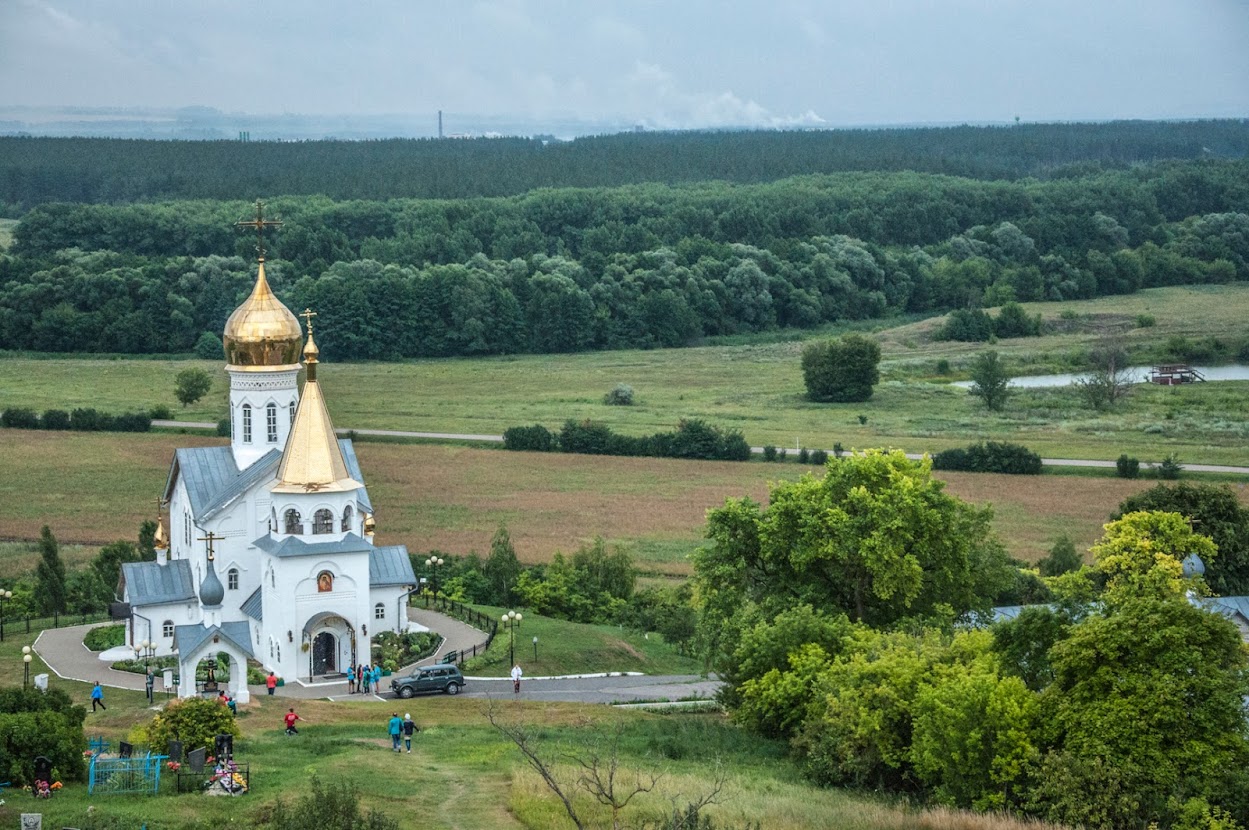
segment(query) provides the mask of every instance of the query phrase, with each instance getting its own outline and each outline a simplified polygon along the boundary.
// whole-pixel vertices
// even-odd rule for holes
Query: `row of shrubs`
[[[818,466],[824,466],[828,459],[828,452],[822,449],[810,450],[804,447],[796,450],[796,463],[804,465],[808,464]],[[786,463],[789,451],[785,448],[778,448],[773,445],[765,445],[763,449],[763,460],[768,462]],[[835,450],[840,456],[840,443]]]
[[[963,448],[958,448],[941,451],[933,456],[933,468],[940,470],[1036,475],[1041,473],[1042,463],[1040,456],[1020,445],[1004,442],[982,442]]]
[[[1169,455],[1151,469],[1154,477],[1164,480],[1176,480],[1180,478],[1183,468],[1175,453]],[[1118,477],[1128,479],[1137,479],[1140,475],[1140,463],[1139,459],[1123,454],[1116,460],[1116,469]]]
[[[57,430],[134,432],[149,432],[153,418],[147,413],[131,413],[113,414],[100,412],[92,408],[79,408],[70,412],[54,409],[46,410],[41,416],[32,409],[19,407],[6,409],[0,416],[0,426],[7,428]]]
[[[576,453],[599,455],[663,457],[671,458],[745,461],[751,457],[751,449],[740,431],[716,427],[698,419],[681,419],[675,431],[644,436],[628,436],[615,433],[606,425],[588,420],[580,421],[568,419],[557,436],[542,425],[509,428],[504,434],[504,447],[511,450]]]

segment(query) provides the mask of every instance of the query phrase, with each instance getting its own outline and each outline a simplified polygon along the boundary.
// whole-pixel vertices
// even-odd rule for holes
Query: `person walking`
[[[90,696],[92,705],[92,712],[97,711],[97,704],[100,710],[107,710],[103,698],[103,690],[99,682],[100,681],[96,681]]]
[[[394,752],[400,752],[400,741],[403,730],[403,722],[395,711],[388,723],[388,730],[392,740],[392,748]]]
[[[285,731],[286,735],[295,735],[299,734],[295,724],[298,721],[304,720],[294,712],[294,708],[290,708],[284,717]]]
[[[355,692],[356,674],[356,666],[353,664],[348,667],[347,676],[348,685],[350,694]]]
[[[266,679],[265,683],[267,690],[267,694],[270,696],[274,696],[277,683],[277,679],[273,671],[270,671]]]
[[[372,674],[371,678],[375,694],[380,692],[381,684],[380,686],[382,675],[382,669],[380,665],[375,665],[372,670]]]
[[[411,754],[411,746],[413,733],[419,730],[412,718],[410,713],[405,713],[404,719],[402,726],[405,746],[408,754]]]
[[[523,673],[521,667],[517,664],[513,666],[511,673],[511,678],[513,682],[514,694],[519,694],[520,688],[520,683]]]

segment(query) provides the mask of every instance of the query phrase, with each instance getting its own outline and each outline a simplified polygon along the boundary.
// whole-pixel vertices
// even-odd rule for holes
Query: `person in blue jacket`
[[[392,716],[388,723],[388,729],[392,742],[392,748],[394,752],[400,752],[400,742],[403,729],[403,721],[398,715],[396,711]]]
[[[100,683],[96,681],[90,696],[92,705],[92,712],[96,712],[97,704],[100,710],[107,710],[103,700],[103,691]]]

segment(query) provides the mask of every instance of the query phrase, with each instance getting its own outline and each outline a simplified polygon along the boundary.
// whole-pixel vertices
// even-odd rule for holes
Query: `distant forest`
[[[212,352],[226,317],[252,287],[254,238],[233,229],[258,194],[285,226],[270,241],[270,280],[288,306],[316,308],[326,356],[365,359],[680,346],[711,336],[1030,300],[1087,298],[1153,286],[1249,280],[1249,125],[1243,122],[1137,123],[836,132],[624,135],[552,145],[516,140],[344,142],[277,144],[162,142],[79,139],[0,139],[0,198],[21,215],[12,249],[0,258],[0,349],[139,353]]]

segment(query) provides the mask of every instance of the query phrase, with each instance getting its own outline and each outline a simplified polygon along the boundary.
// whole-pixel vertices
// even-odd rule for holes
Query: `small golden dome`
[[[167,549],[169,546],[165,529],[162,521],[158,515],[158,521],[154,536],[153,545],[154,549],[163,550]]]
[[[260,261],[255,286],[250,296],[231,315],[224,330],[223,341],[227,361],[231,366],[246,367],[268,367],[298,365],[303,336],[298,320],[277,298],[267,284],[263,257]]]
[[[306,361],[313,362],[317,361],[319,354],[319,349],[315,343],[311,329],[308,335],[307,342],[303,350],[303,354]]]

